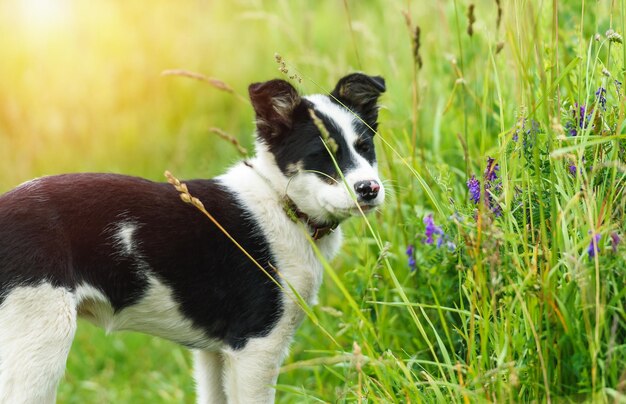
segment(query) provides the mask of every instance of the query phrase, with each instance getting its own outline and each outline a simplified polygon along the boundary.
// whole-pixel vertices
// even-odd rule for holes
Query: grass
[[[358,69],[387,79],[377,146],[381,171],[393,193],[385,208],[367,220],[353,219],[345,225],[346,242],[339,257],[328,265],[318,307],[300,329],[278,382],[278,402],[392,402],[573,401],[616,402],[626,400],[626,286],[624,236],[625,106],[623,89],[626,49],[609,30],[625,34],[625,1],[599,2],[461,1],[307,1],[172,2],[81,2],[69,1],[71,13],[57,13],[60,23],[32,24],[16,1],[0,4],[0,37],[13,39],[0,47],[3,66],[0,83],[0,192],[34,176],[75,171],[113,171],[160,179],[166,168],[185,178],[214,176],[238,158],[236,149],[208,131],[212,126],[234,136],[250,150],[253,112],[244,97],[248,83],[281,76],[273,56],[278,51],[290,72],[298,72],[303,93],[328,91],[342,75]],[[137,334],[122,333],[105,337],[102,331],[82,322],[68,362],[68,372],[59,392],[59,402],[194,402],[190,357],[183,349],[164,341]],[[235,96],[203,82],[159,74],[167,69],[184,69],[220,79],[234,90]],[[477,183],[470,194],[467,183],[473,176]]]

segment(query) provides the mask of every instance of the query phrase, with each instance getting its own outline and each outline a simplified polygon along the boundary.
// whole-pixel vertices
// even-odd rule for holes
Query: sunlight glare
[[[59,29],[67,26],[71,19],[72,15],[72,10],[68,0],[20,0],[20,12],[23,23],[28,30],[47,32]]]

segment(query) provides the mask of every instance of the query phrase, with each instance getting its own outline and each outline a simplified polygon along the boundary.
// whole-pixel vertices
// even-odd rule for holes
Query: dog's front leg
[[[227,400],[224,390],[223,376],[224,370],[223,355],[219,352],[212,352],[198,350],[194,352],[194,375],[196,383],[197,404],[226,404]]]
[[[259,404],[274,403],[275,388],[280,366],[287,353],[291,337],[280,339],[268,336],[269,337],[250,339],[244,348],[237,350],[231,349],[225,352],[224,358],[225,372],[224,385],[229,404]]]

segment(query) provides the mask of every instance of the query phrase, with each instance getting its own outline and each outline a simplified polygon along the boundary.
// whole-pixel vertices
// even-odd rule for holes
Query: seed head
[[[296,80],[298,83],[302,83],[302,78],[296,73],[290,75],[289,73],[289,69],[287,68],[286,63],[284,59],[280,54],[276,53],[275,53],[274,57],[276,62],[279,66],[278,70],[282,73],[288,76],[288,78],[292,80]]]
[[[331,138],[329,133],[323,122],[315,113],[314,109],[309,109],[309,113],[314,123],[320,132],[322,139],[324,143],[329,149],[334,156],[338,150],[338,146],[335,140]]]
[[[467,32],[470,37],[473,36],[473,25],[476,21],[474,13],[475,5],[471,3],[468,8],[468,25]]]
[[[413,40],[413,53],[414,61],[418,68],[419,69],[423,68],[422,67],[423,63],[420,53],[421,43],[421,30],[419,26],[416,26],[414,31]]]

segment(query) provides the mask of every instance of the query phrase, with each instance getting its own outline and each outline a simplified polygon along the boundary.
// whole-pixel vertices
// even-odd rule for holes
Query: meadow
[[[385,207],[365,218],[354,218],[344,225],[345,243],[339,257],[326,265],[319,306],[314,306],[297,334],[276,386],[278,403],[561,402],[626,402],[626,249],[625,245],[626,105],[624,96],[626,3],[622,0],[603,1],[455,0],[335,0],[151,1],[3,0],[0,11],[0,193],[33,177],[66,172],[102,171],[131,174],[162,181],[166,168],[180,178],[212,177],[240,158],[238,151],[210,130],[218,127],[252,150],[253,112],[247,100],[248,83],[296,75],[294,82],[303,93],[328,92],[345,73],[359,71],[384,76],[388,86],[382,100],[377,147],[380,171],[390,192]],[[165,341],[134,333],[109,334],[81,321],[58,397],[59,403],[194,403],[191,357],[186,350]],[[161,74],[170,69],[183,69],[219,80],[211,82]],[[283,58],[288,74],[279,71],[275,53]]]

